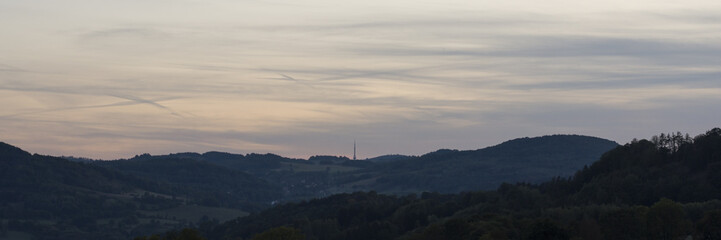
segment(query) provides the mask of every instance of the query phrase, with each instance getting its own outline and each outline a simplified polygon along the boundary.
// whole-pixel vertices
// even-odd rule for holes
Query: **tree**
[[[6,223],[5,225],[4,221],[0,221],[0,237],[4,237],[6,236],[8,231],[7,228]]]
[[[182,229],[179,235],[175,240],[205,240],[205,238],[201,237],[197,230],[188,228]]]
[[[568,240],[570,237],[566,230],[560,227],[552,221],[548,219],[544,219],[542,220],[536,220],[531,227],[528,237],[529,240]]]
[[[649,208],[647,215],[647,223],[649,239],[668,240],[673,240],[687,234],[689,224],[684,218],[684,213],[681,205],[667,198],[663,198]]]
[[[714,210],[709,212],[705,213],[704,217],[698,222],[697,227],[697,231],[699,239],[705,240],[716,239],[721,239],[721,210]]]
[[[641,239],[643,235],[644,221],[641,211],[629,208],[624,208],[607,213],[600,218],[601,229],[605,239],[612,240],[626,240]]]
[[[306,239],[305,235],[301,233],[298,229],[287,227],[283,227],[272,228],[254,236],[253,236],[252,240],[304,240]]]
[[[467,239],[468,237],[467,235],[470,230],[470,226],[466,220],[462,218],[455,218],[447,221],[443,224],[443,233],[446,239],[452,240],[457,239]]]
[[[168,232],[163,236],[158,235],[156,234],[149,236],[136,237],[134,240],[205,240],[199,233],[197,230],[189,228],[185,228],[180,231],[172,231]]]

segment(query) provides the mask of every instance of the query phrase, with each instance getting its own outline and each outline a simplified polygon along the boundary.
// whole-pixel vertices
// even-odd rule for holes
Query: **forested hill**
[[[270,202],[281,198],[281,188],[271,184],[250,174],[190,158],[168,157],[166,158],[156,158],[107,161],[95,161],[93,164],[119,171],[127,174],[155,181],[170,186],[166,191],[177,197],[188,197],[194,199],[203,205],[217,207],[224,207],[255,211],[269,207]]]
[[[137,222],[120,223],[125,219],[132,219],[142,200],[125,194],[138,191],[142,192],[159,190],[160,186],[152,182],[125,175],[118,172],[95,166],[71,162],[64,159],[48,156],[32,155],[17,148],[3,143],[0,147],[0,229],[4,235],[8,235],[8,230],[16,232],[34,233],[36,237],[51,235],[55,237],[43,237],[47,239],[77,238],[81,239],[98,238],[119,239],[129,236],[131,232],[120,228],[137,226]],[[110,226],[106,224],[95,224],[102,218],[118,220],[117,224]],[[158,206],[158,204],[147,204],[146,207]],[[147,231],[138,231],[133,234],[143,233]],[[104,229],[104,233],[97,230]]]
[[[694,138],[677,133],[673,134],[663,134],[648,140],[634,141],[604,154],[600,160],[576,173],[572,179],[556,179],[541,185],[540,189],[553,195],[566,196],[564,202],[610,204],[650,204],[657,201],[659,197],[665,197],[684,202],[701,201],[721,199],[721,129],[716,128]]]
[[[79,158],[62,158],[30,154],[16,147],[0,142],[0,238],[25,238],[30,234],[39,239],[123,239],[144,234],[191,226],[207,226],[213,222],[223,221],[271,207],[271,203],[291,202],[328,196],[337,193],[377,190],[381,192],[399,194],[427,191],[455,192],[497,187],[500,182],[534,182],[560,175],[570,174],[569,169],[578,169],[601,156],[601,148],[609,149],[617,144],[609,141],[590,137],[558,135],[514,140],[492,147],[471,151],[441,150],[418,157],[396,155],[386,156],[368,161],[354,161],[342,156],[314,156],[306,160],[287,158],[273,154],[181,153],[158,156],[143,154],[130,159],[107,161],[95,161]]]
[[[24,159],[28,158],[32,155],[31,154],[21,149],[3,142],[0,142],[0,159],[4,162],[8,161],[12,161],[14,159]]]
[[[455,150],[441,150],[418,157],[406,158],[375,164],[364,170],[356,172],[350,177],[344,177],[346,186],[353,186],[358,190],[371,190],[388,193],[409,193],[427,191],[447,193],[456,193],[462,191],[495,189],[503,182],[511,183],[522,182],[539,183],[557,176],[571,176],[578,170],[596,161],[605,152],[617,146],[615,142],[600,138],[575,135],[554,135],[540,137],[515,139],[494,146],[476,150],[461,151]]]
[[[503,184],[497,190],[444,195],[433,193],[413,194],[400,197],[378,194],[374,192],[364,193],[342,194],[306,202],[285,204],[253,215],[228,222],[211,229],[207,228],[200,233],[211,239],[270,239],[281,234],[296,239],[646,239],[721,239],[721,190],[721,129],[716,128],[694,138],[685,137],[680,134],[663,135],[647,140],[634,141],[609,151],[597,162],[568,178],[558,178],[539,184]]]
[[[336,193],[359,191],[373,191],[396,194],[419,193],[425,191],[433,191],[445,193],[455,193],[463,191],[494,189],[503,182],[513,183],[522,182],[538,183],[556,176],[569,176],[585,166],[597,160],[605,152],[617,146],[615,142],[595,137],[572,135],[554,135],[538,137],[514,139],[494,146],[476,150],[440,150],[419,156],[388,155],[368,160],[354,161],[346,157],[332,156],[313,156],[306,160],[287,158],[272,154],[235,154],[218,152],[196,153],[183,153],[155,156],[144,154],[125,161],[97,162],[103,166],[127,166],[115,169],[131,174],[159,179],[168,179],[164,173],[173,171],[178,164],[199,164],[203,162],[250,174],[267,182],[273,186],[264,189],[283,189],[283,193],[276,199],[283,201],[299,200],[326,196]],[[168,165],[169,169],[149,168],[140,166],[161,161]],[[198,169],[208,169],[207,165],[198,165]],[[136,166],[133,171],[128,171],[130,166]],[[145,170],[148,172],[141,173],[136,170]]]
[[[186,164],[185,177],[175,176],[168,172],[182,167],[182,162],[160,166],[143,165],[144,170],[134,169],[138,172],[153,171],[153,174],[136,176],[93,164],[68,161],[62,158],[30,154],[16,147],[0,142],[0,239],[128,239],[134,236],[190,226],[205,222],[227,220],[246,214],[243,210],[261,208],[253,204],[259,199],[265,203],[262,208],[266,208],[269,201],[278,197],[273,188],[250,176],[213,165],[205,166],[209,169],[198,168],[203,164]],[[207,187],[214,180],[225,185]],[[242,191],[243,195],[229,193],[227,189]],[[202,176],[193,175],[197,170],[206,170]],[[167,176],[162,182],[154,176]]]
[[[75,189],[86,191],[99,191],[107,193],[117,193],[143,187],[149,190],[156,190],[159,186],[146,181],[100,167],[77,163],[56,157],[37,155],[32,155],[16,147],[0,142],[0,165],[1,191],[9,197],[0,198],[0,200],[14,199],[36,191],[49,191],[48,193],[67,191]],[[9,194],[14,192],[18,194]]]

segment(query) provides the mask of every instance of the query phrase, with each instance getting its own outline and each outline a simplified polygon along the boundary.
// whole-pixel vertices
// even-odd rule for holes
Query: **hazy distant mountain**
[[[514,139],[495,146],[477,150],[440,150],[420,156],[388,155],[355,162],[343,156],[314,156],[306,160],[287,158],[272,154],[235,154],[219,152],[195,153],[182,153],[154,156],[143,154],[126,161],[111,161],[121,162],[125,165],[142,163],[150,160],[171,163],[185,159],[185,164],[205,162],[249,174],[266,181],[270,186],[258,189],[282,189],[282,194],[276,200],[287,201],[326,196],[333,193],[360,191],[375,191],[401,194],[426,191],[436,191],[445,193],[496,188],[500,183],[531,182],[536,183],[558,176],[569,176],[578,170],[598,159],[602,153],[618,145],[614,142],[600,138],[574,135],[555,135],[539,137]],[[158,179],[173,179],[159,172],[150,171],[140,174],[136,171],[129,174]],[[213,172],[205,166],[197,169]],[[139,170],[157,169],[158,165],[153,168],[139,168]],[[249,177],[242,182],[250,183]],[[103,166],[113,166],[103,162]],[[186,160],[192,158],[195,162]],[[122,168],[115,168],[125,172]]]
[[[440,150],[420,156],[388,155],[366,160],[354,161],[342,156],[314,156],[306,160],[287,158],[272,154],[236,154],[217,152],[199,153],[181,153],[157,156],[145,155],[136,156],[129,162],[154,159],[191,159],[216,165],[247,173],[262,179],[275,187],[283,190],[282,197],[276,199],[284,201],[326,196],[333,193],[360,191],[375,191],[401,194],[428,191],[448,193],[473,190],[493,189],[502,183],[531,182],[535,183],[547,180],[557,176],[568,176],[599,158],[601,154],[617,146],[617,143],[600,138],[574,135],[554,135],[539,137],[514,139],[495,146],[477,150]]]
[[[340,178],[341,183],[346,189],[369,190],[392,193],[406,193],[426,191],[434,191],[448,193],[472,190],[494,189],[501,183],[529,182],[534,183],[548,180],[556,176],[567,176],[599,159],[602,154],[619,145],[614,142],[600,138],[574,135],[554,135],[540,137],[515,139],[485,149],[463,151],[453,150],[440,150],[417,157],[399,156],[397,160],[387,161],[380,161],[366,169],[356,172],[351,175]]]

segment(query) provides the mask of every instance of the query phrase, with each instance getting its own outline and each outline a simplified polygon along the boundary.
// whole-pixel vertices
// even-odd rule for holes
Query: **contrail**
[[[305,81],[302,81],[291,76],[281,73],[275,73],[281,76],[283,78],[272,78],[274,79],[291,81],[293,82],[307,86],[307,87],[315,89],[315,87]]]
[[[168,107],[158,103],[155,101],[138,97],[136,96],[125,94],[126,95],[114,94],[107,94],[110,96],[133,101],[139,104],[148,104],[156,107],[162,109],[169,111],[172,115],[183,118],[185,117],[183,116],[172,109]]]
[[[91,93],[69,88],[51,87],[41,88],[43,87],[35,88],[28,88],[8,87],[0,86],[0,89],[7,90],[15,91],[38,92],[62,93],[69,94],[89,95],[96,96],[100,96],[105,95],[132,101],[138,104],[146,104],[151,105],[164,110],[169,111],[173,115],[178,117],[185,118],[181,114],[170,108],[161,104],[157,103],[158,100],[150,100],[127,94],[112,93],[108,94],[98,93]],[[98,105],[96,106],[89,106],[92,107],[109,107],[104,105]],[[110,104],[110,106],[117,106],[116,104]],[[115,103],[118,104],[125,105],[125,103]],[[62,110],[66,110],[64,107]],[[47,109],[42,111],[48,111]],[[54,109],[49,111],[55,111]],[[23,113],[22,115],[28,113]]]
[[[0,118],[7,118],[25,115],[41,113],[55,112],[71,110],[82,109],[87,109],[100,108],[122,106],[129,106],[134,105],[145,104],[147,103],[130,100],[131,101],[126,101],[108,104],[94,105],[71,107],[51,109],[47,109],[34,111],[25,112],[13,114],[0,116]],[[154,102],[170,100],[176,99],[180,99],[182,97],[167,97],[163,98],[159,98],[150,100]]]
[[[277,73],[286,79],[291,81],[298,82],[299,82],[298,80],[294,78],[284,74],[280,73]]]

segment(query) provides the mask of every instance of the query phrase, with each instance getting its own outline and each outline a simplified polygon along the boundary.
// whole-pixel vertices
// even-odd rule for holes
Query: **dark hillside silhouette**
[[[574,135],[554,135],[540,137],[515,139],[490,147],[471,151],[441,150],[418,157],[412,157],[375,164],[351,177],[341,178],[346,186],[355,186],[355,190],[372,190],[388,193],[409,193],[427,191],[434,191],[446,193],[455,193],[463,191],[496,189],[503,182],[513,183],[520,182],[540,183],[556,176],[571,176],[578,170],[594,162],[605,152],[617,146],[615,142],[599,138]]]
[[[716,128],[692,139],[673,134],[654,137],[650,140],[637,140],[609,151],[598,161],[567,178],[557,178],[538,184],[503,184],[494,191],[478,191],[455,194],[426,193],[403,196],[391,196],[368,192],[335,195],[321,199],[281,205],[247,217],[241,218],[204,230],[202,234],[210,239],[225,239],[248,238],[280,227],[291,230],[310,239],[612,239],[713,239],[721,235],[718,218],[721,214],[721,202],[718,190],[721,186],[721,168],[717,168],[721,160],[721,129]],[[457,152],[445,150],[430,154],[440,156]]]
[[[199,153],[180,153],[157,156],[142,154],[126,160],[100,161],[72,157],[62,158],[30,154],[13,146],[0,143],[0,236],[29,233],[41,239],[123,239],[151,233],[193,227],[205,234],[211,234],[211,229],[222,221],[281,204],[282,208],[308,207],[304,214],[322,214],[309,216],[314,231],[328,239],[363,237],[378,239],[387,239],[451,216],[461,210],[466,203],[456,202],[459,196],[420,192],[436,190],[449,193],[497,187],[502,182],[535,182],[565,174],[572,168],[579,168],[600,156],[603,148],[611,148],[617,144],[610,141],[582,136],[559,135],[514,140],[492,147],[471,151],[441,150],[418,157],[396,155],[384,156],[366,161],[354,161],[342,156],[315,156],[308,160],[293,159],[271,154],[236,154],[217,152]],[[500,206],[541,206],[553,201],[545,196],[542,201],[517,200],[514,196],[526,196],[527,200],[543,196],[538,189],[505,184],[501,196],[493,193],[464,194],[466,201],[477,202],[481,199],[510,198]],[[259,236],[272,236],[278,232],[308,234],[309,229],[302,229],[304,218],[298,218],[299,223],[290,229],[278,228],[292,213],[272,209],[279,216],[258,226],[254,223],[234,231],[239,234],[260,231],[269,233]],[[376,193],[350,193],[308,202],[299,201],[359,190],[369,191],[377,188],[381,192],[398,194],[405,197],[387,196]],[[323,207],[328,201],[334,202],[333,210]],[[411,212],[397,213],[397,208],[406,209]],[[406,193],[421,194],[417,198]],[[321,216],[327,220],[311,220]],[[250,218],[241,221],[257,221]],[[253,216],[264,216],[263,212]]]
[[[170,188],[172,195],[194,198],[203,205],[217,207],[226,207],[242,209],[249,211],[253,211],[265,208],[273,201],[280,198],[281,190],[277,187],[246,173],[230,169],[190,158],[183,158],[173,155],[173,157],[123,160],[113,161],[97,161],[93,163],[128,174],[167,184]]]

